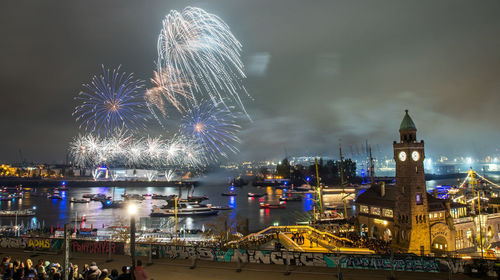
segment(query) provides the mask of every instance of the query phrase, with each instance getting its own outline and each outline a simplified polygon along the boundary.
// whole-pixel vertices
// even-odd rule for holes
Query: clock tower
[[[399,142],[394,141],[393,146],[396,165],[395,207],[394,211],[395,233],[394,240],[395,245],[411,253],[420,254],[428,254],[431,250],[427,196],[423,161],[425,157],[424,148],[424,140],[417,141],[416,135],[417,129],[407,110],[399,128],[400,138]]]

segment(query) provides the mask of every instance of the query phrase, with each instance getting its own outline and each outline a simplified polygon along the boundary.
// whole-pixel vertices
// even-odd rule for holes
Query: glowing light
[[[137,206],[135,204],[131,203],[130,203],[127,208],[127,211],[129,215],[135,215],[137,212]]]

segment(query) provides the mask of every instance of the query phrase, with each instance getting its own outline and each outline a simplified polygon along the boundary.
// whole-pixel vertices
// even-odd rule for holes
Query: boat
[[[70,200],[71,203],[89,203],[90,201],[86,199],[76,199],[72,197]]]
[[[225,196],[236,196],[237,194],[233,192],[228,192],[230,193],[223,193],[220,195]]]
[[[85,198],[92,198],[96,195],[95,194],[85,193],[87,194],[83,194],[82,197]]]
[[[50,199],[53,199],[62,200],[62,198],[58,191],[57,191],[53,192],[54,193],[48,195],[49,200]]]
[[[26,209],[24,210],[0,210],[0,217],[19,217],[34,216],[36,212],[30,209]]]
[[[218,215],[218,210],[211,209],[211,205],[206,205],[187,202],[179,202],[177,205],[177,216],[205,216]],[[172,205],[167,204],[166,206],[162,207],[153,208],[150,217],[157,217],[176,216],[175,209]]]
[[[90,199],[90,200],[95,201],[104,201],[109,199],[109,197],[108,197],[104,194],[94,194]]]
[[[100,200],[103,209],[116,208],[122,208],[125,206],[125,202],[123,201],[116,201],[109,199],[105,199],[107,200]]]
[[[248,195],[248,197],[252,197],[256,198],[265,196],[267,194],[261,193],[253,193],[249,192]]]
[[[211,206],[210,208],[213,210],[220,210],[218,211],[225,210],[233,210],[233,208],[228,206]]]
[[[173,195],[165,195],[153,194],[151,198],[154,199],[169,199],[175,196]]]
[[[125,200],[142,200],[146,199],[141,195],[139,194],[123,194],[121,195],[124,199]]]
[[[260,208],[263,209],[282,209],[286,208],[286,204],[283,203],[285,202],[280,202],[279,204],[275,204],[263,203],[260,204]]]
[[[204,195],[206,196],[189,196],[187,197],[187,201],[190,202],[200,203],[201,201],[208,200],[208,196]],[[182,199],[181,200],[182,202]]]
[[[154,195],[152,194],[146,193],[148,194],[142,194],[143,197],[151,197]]]
[[[284,197],[280,197],[279,200],[282,201],[302,201],[302,197],[298,196],[286,196]]]

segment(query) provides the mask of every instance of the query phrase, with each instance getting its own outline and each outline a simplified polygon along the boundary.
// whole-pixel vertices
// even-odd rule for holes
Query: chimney
[[[382,182],[381,185],[381,197],[385,197],[385,182]]]

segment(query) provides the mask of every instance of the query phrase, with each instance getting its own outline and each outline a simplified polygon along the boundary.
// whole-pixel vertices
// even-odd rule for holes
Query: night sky
[[[418,138],[426,141],[427,154],[431,156],[448,155],[480,156],[500,152],[500,1],[275,1],[264,0],[238,1],[23,1],[17,0],[0,2],[0,120],[0,162],[19,162],[19,148],[28,161],[50,162],[63,161],[67,152],[68,142],[80,132],[72,114],[77,102],[73,99],[93,75],[99,72],[101,63],[111,68],[122,64],[122,69],[148,81],[152,75],[156,53],[156,42],[163,17],[172,9],[180,10],[189,5],[199,7],[222,18],[243,45],[242,55],[248,77],[245,84],[254,100],[246,99],[245,104],[254,121],[246,123],[241,134],[242,142],[236,160],[284,158],[286,148],[288,155],[316,154],[337,155],[338,138],[346,145],[361,145],[367,140],[387,153],[398,136],[398,129],[405,109],[409,109],[419,131]]]

